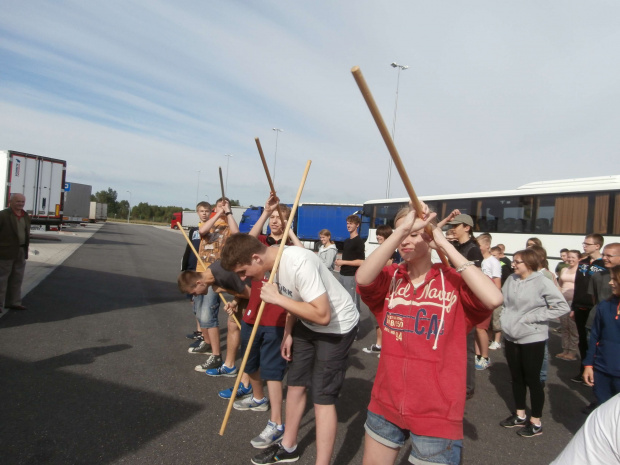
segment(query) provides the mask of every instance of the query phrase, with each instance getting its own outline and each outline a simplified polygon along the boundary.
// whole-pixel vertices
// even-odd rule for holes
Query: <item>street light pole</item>
[[[131,192],[127,190],[128,191],[125,191],[129,193],[129,197],[128,210],[127,223],[131,222],[130,221],[131,202]]]
[[[396,91],[395,104],[393,119],[392,138],[394,142],[395,139],[395,130],[397,111],[399,91],[399,84],[400,72],[409,68],[409,66],[405,65],[401,65],[393,62],[389,65],[394,68],[398,68],[397,81]],[[387,179],[386,194],[386,198],[390,198],[391,175],[392,165],[392,159],[393,158],[389,157],[389,162]]]
[[[226,178],[225,185],[225,189],[227,193],[228,191],[227,185],[229,166],[229,162],[231,157],[233,157],[233,155],[231,154],[225,154],[225,155],[227,158]]]
[[[197,182],[197,186],[196,201],[196,205],[199,201],[199,193],[200,175],[201,171],[199,170],[196,172],[198,173]]]
[[[284,131],[283,129],[277,128],[272,128],[272,130],[276,132],[276,140],[274,158],[273,178],[273,182],[275,185],[276,172],[277,152],[278,137],[279,133]]]

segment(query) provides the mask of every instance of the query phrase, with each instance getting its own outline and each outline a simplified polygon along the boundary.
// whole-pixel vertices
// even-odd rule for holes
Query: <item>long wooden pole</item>
[[[223,435],[235,400],[237,391],[245,368],[256,333],[258,329],[265,305],[265,301],[262,301],[258,311],[252,332],[250,336],[244,356],[232,391],[231,396],[222,425],[219,434]],[[292,222],[287,222],[282,240],[269,278],[268,283],[273,283],[278,269]],[[308,160],[291,212],[292,218],[296,212],[311,164],[311,160]]]
[[[225,194],[223,178],[222,172],[222,168],[220,166],[219,169],[219,174],[221,187],[222,197],[222,202],[224,205]]]
[[[266,175],[270,188],[271,192],[275,195],[276,193],[274,185],[272,181],[268,167],[266,161],[259,138],[256,136],[255,140],[259,153]],[[278,203],[277,209],[282,225],[286,224],[285,223],[284,218]],[[291,214],[289,218],[294,218]]]
[[[206,264],[202,260],[188,236],[185,232],[182,226],[179,229],[196,257],[198,261],[202,266],[205,270],[207,268]],[[234,314],[232,316],[235,322],[239,329],[241,329],[240,323]],[[222,293],[218,293],[225,305],[228,303]]]
[[[419,217],[422,218],[424,214],[422,210],[422,205],[415,192],[398,152],[394,142],[384,121],[360,69],[358,66],[354,66],[351,71],[358,86],[385,143],[392,159],[403,182],[410,198]],[[436,251],[444,264],[449,264],[446,256],[439,250]],[[429,224],[425,229],[426,233],[432,238],[432,230]]]

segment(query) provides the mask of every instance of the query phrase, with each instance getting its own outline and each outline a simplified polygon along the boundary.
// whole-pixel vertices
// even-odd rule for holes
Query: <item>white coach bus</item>
[[[504,243],[507,256],[524,248],[528,237],[538,237],[547,251],[552,271],[559,260],[559,253],[562,248],[582,250],[583,235],[597,232],[605,237],[605,243],[620,242],[620,175],[609,176],[528,183],[514,190],[420,197],[440,218],[445,218],[452,210],[457,209],[473,218],[475,236],[486,231],[492,235],[492,244]],[[376,227],[383,224],[393,225],[393,219],[399,209],[408,204],[408,198],[372,200],[363,203],[362,236],[367,233],[366,254],[370,254],[377,246],[376,237]]]

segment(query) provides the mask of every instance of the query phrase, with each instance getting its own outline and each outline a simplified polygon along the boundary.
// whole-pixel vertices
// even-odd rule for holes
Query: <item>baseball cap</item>
[[[464,224],[468,225],[471,227],[475,226],[474,225],[473,220],[471,216],[466,214],[458,214],[453,220],[448,222],[447,224],[452,225]]]

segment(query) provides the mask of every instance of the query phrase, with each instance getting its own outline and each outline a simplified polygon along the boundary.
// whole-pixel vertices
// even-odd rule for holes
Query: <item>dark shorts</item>
[[[376,441],[385,446],[395,449],[400,449],[404,444],[409,433],[412,444],[412,449],[409,458],[409,462],[414,464],[421,465],[439,464],[456,465],[460,463],[461,452],[463,445],[461,440],[455,440],[426,436],[422,436],[414,434],[386,420],[383,416],[368,411],[365,427],[366,433]]]
[[[287,367],[287,361],[281,355],[280,347],[283,339],[284,331],[284,327],[264,326],[259,325],[252,346],[244,371],[250,375],[260,369],[261,379],[269,381],[282,381]],[[250,336],[254,326],[241,321],[241,354],[245,353]]]
[[[347,334],[341,335],[314,332],[299,321],[295,325],[293,331],[292,362],[290,361],[287,382],[288,386],[303,386],[311,388],[312,400],[314,404],[323,405],[331,405],[335,404],[344,381],[347,367],[349,351],[358,330],[357,326]]]

